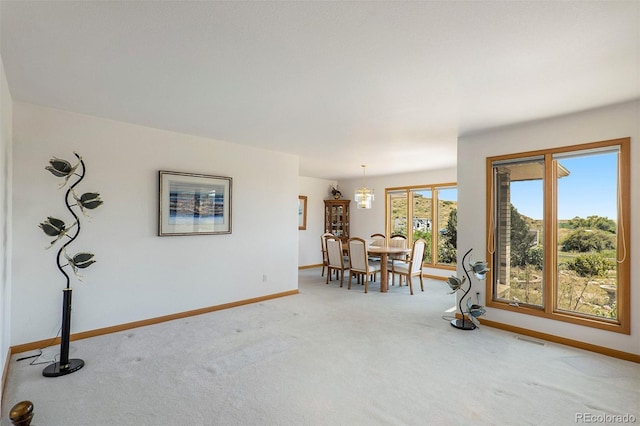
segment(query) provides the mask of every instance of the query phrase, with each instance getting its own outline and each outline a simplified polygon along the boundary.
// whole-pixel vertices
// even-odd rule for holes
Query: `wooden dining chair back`
[[[392,280],[395,281],[395,275],[399,275],[401,280],[405,276],[410,288],[410,294],[413,295],[412,280],[413,276],[419,276],[420,281],[421,291],[424,291],[422,272],[424,254],[426,246],[426,241],[423,239],[419,239],[414,242],[409,259],[394,259],[392,262]]]
[[[332,271],[336,271],[336,273],[340,275],[340,287],[343,287],[345,270],[349,269],[349,261],[344,258],[342,244],[341,240],[335,237],[329,237],[326,239],[328,262],[326,284],[328,284],[331,278]]]
[[[374,278],[381,269],[380,262],[371,262],[368,258],[367,245],[364,239],[356,237],[353,237],[348,240],[349,254],[349,261],[350,265],[349,270],[348,289],[351,289],[351,281],[354,276],[361,276],[363,279],[365,287],[365,293],[368,293],[368,282],[370,277]]]
[[[376,246],[385,246],[386,244],[386,237],[384,234],[380,233],[375,233],[370,236],[371,240],[371,244],[369,245]],[[380,256],[374,256],[376,255],[372,256],[369,256],[369,259],[373,261],[380,261]]]
[[[370,236],[372,240],[371,245],[376,246],[385,246],[386,244],[386,236],[383,234],[379,233],[375,233]]]
[[[322,269],[321,276],[324,276],[324,273],[326,268],[328,264],[327,250],[326,239],[336,237],[331,233],[323,233],[320,238],[321,238],[321,242],[322,258],[323,258],[322,263]]]
[[[399,248],[407,248],[407,239],[405,236],[398,234],[391,236],[389,242],[389,246]],[[407,254],[390,254],[389,257],[389,265],[395,259],[407,259]]]
[[[406,248],[407,246],[407,239],[405,236],[399,235],[395,235],[390,238],[389,242],[389,246],[392,247]]]

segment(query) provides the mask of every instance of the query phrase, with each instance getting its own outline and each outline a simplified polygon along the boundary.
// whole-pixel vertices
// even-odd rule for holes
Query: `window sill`
[[[613,332],[630,335],[630,326],[619,320],[610,320],[571,314],[559,311],[552,312],[548,312],[540,308],[536,308],[531,306],[517,305],[513,305],[507,302],[498,301],[493,301],[487,302],[487,307],[491,308],[504,310],[526,315],[530,315],[544,318],[578,325]]]

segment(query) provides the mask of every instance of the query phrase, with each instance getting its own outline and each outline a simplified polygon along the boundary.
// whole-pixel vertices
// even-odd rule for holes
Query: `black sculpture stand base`
[[[44,377],[58,377],[70,374],[82,368],[85,364],[83,360],[79,359],[69,359],[70,333],[71,309],[72,289],[68,287],[63,290],[63,304],[62,329],[60,351],[60,361],[50,365],[45,368],[42,373]]]
[[[84,366],[84,361],[80,359],[70,359],[67,365],[61,368],[59,361],[46,367],[42,372],[43,376],[48,377],[57,377],[65,375],[70,374],[80,369]]]
[[[467,330],[474,330],[476,327],[472,322],[468,320],[459,319],[455,319],[451,321],[451,325],[456,328],[458,329]]]

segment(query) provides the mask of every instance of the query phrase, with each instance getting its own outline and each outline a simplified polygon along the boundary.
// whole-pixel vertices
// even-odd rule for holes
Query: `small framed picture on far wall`
[[[306,230],[307,214],[307,196],[300,195],[298,199],[298,230]]]

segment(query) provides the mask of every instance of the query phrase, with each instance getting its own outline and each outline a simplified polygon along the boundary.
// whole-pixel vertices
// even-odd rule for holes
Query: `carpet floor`
[[[425,279],[425,291],[420,293],[418,280],[411,297],[408,287],[390,287],[389,293],[380,293],[376,282],[365,295],[362,286],[354,284],[350,291],[333,281],[326,286],[318,268],[299,271],[300,294],[107,335],[71,342],[71,358],[83,358],[87,365],[75,373],[57,378],[42,377],[43,365],[30,365],[30,360],[16,361],[29,353],[12,356],[6,382],[1,426],[9,426],[8,413],[12,405],[25,399],[34,402],[34,426],[209,425],[457,425],[575,425],[588,417],[603,425],[630,416],[640,423],[640,368],[634,363],[547,342],[519,339],[514,334],[486,327],[471,331],[456,330],[444,320],[455,303],[446,282]]]

